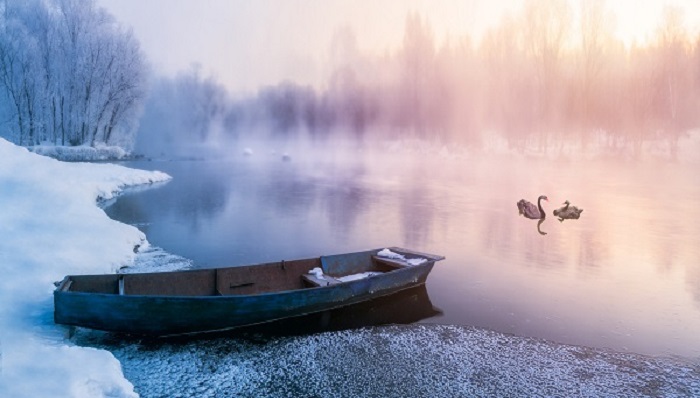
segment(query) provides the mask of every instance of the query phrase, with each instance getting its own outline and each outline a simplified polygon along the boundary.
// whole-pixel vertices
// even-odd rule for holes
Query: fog
[[[698,17],[691,7],[664,6],[658,14],[656,26],[640,41],[624,40],[620,33],[620,3],[604,1],[528,0],[504,9],[500,20],[489,25],[478,17],[485,3],[473,2],[474,14],[459,20],[468,27],[448,33],[457,20],[446,17],[451,3],[441,2],[432,13],[424,4],[403,15],[403,25],[388,22],[375,47],[367,46],[367,28],[360,23],[333,26],[328,22],[312,28],[321,38],[307,41],[307,55],[326,61],[280,80],[269,79],[260,84],[257,74],[231,70],[224,77],[211,72],[208,58],[174,75],[161,68],[162,60],[142,51],[139,41],[153,37],[132,31],[93,0],[54,0],[42,2],[0,1],[0,135],[20,145],[118,145],[146,156],[209,156],[209,148],[221,153],[236,153],[263,148],[282,152],[307,145],[417,140],[434,145],[479,151],[495,149],[523,153],[623,156],[637,159],[650,155],[674,161],[700,125],[700,36],[688,18]],[[280,35],[281,26],[266,26],[264,22],[316,23],[320,15],[336,15],[349,5],[340,1],[320,8],[316,17],[306,20],[283,14],[290,9],[267,2],[262,9],[211,3],[212,10],[240,11],[244,17],[258,11],[257,28],[244,31],[252,22],[238,26],[231,46],[217,49],[227,57],[261,65],[286,57],[281,45],[261,46],[263,37]],[[229,19],[198,20],[210,9],[181,3],[162,11],[170,18],[163,28],[180,27],[185,38],[168,38],[163,46],[189,48],[197,36],[207,48],[220,41],[209,32],[192,32],[198,24],[225,25]],[[375,26],[377,15],[392,9],[391,21],[399,20],[396,5],[385,3],[361,10]],[[256,82],[257,89],[242,91],[230,88],[230,75]],[[192,20],[180,26],[175,22],[185,10],[195,10]],[[257,51],[255,58],[240,48],[241,42]],[[289,33],[295,43],[304,43],[307,36]],[[150,31],[160,27],[149,17]],[[455,6],[454,13],[464,14],[466,9]]]
[[[321,88],[287,81],[261,87],[253,95],[230,92],[216,77],[203,72],[204,68],[196,65],[174,77],[157,79],[145,104],[136,150],[145,154],[180,153],[203,147],[230,148],[237,151],[249,141],[271,140],[272,146],[283,148],[293,142],[331,142],[351,138],[361,142],[377,140],[421,140],[478,151],[495,147],[517,152],[562,153],[599,153],[636,158],[652,152],[667,159],[677,159],[681,141],[689,138],[700,123],[700,80],[698,39],[685,26],[683,10],[666,6],[655,31],[644,44],[627,45],[615,36],[615,18],[605,1],[580,2],[574,7],[566,1],[528,2],[475,40],[468,35],[437,39],[430,21],[419,13],[406,14],[401,47],[380,55],[361,51],[353,27],[335,30],[327,56],[332,71]]]
[[[448,258],[433,270],[427,285],[431,300],[444,314],[427,322],[478,326],[507,333],[581,345],[644,353],[697,357],[700,353],[697,331],[700,326],[700,251],[696,242],[700,239],[698,166],[666,161],[623,161],[592,155],[595,161],[570,159],[564,152],[549,159],[513,154],[483,156],[470,149],[406,139],[376,143],[368,139],[362,147],[343,151],[337,141],[313,148],[290,147],[291,161],[280,161],[279,141],[249,142],[252,153],[246,157],[241,150],[228,158],[203,161],[139,161],[128,165],[165,171],[174,179],[163,187],[120,198],[107,212],[114,219],[140,227],[153,245],[192,260],[195,267],[215,267],[309,257],[317,254],[394,245],[442,254]],[[535,202],[544,193],[550,200],[542,203],[547,219],[531,220],[519,215],[516,203],[520,198]],[[580,219],[559,221],[552,213],[566,200],[584,210]],[[694,148],[684,145],[679,152],[697,155],[699,147],[696,139]]]

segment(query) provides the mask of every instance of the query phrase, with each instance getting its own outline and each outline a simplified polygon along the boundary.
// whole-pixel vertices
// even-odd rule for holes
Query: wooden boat
[[[425,283],[384,296],[366,301],[325,311],[248,326],[222,332],[222,336],[254,335],[258,338],[265,336],[273,337],[284,336],[306,335],[323,332],[336,331],[391,324],[409,324],[442,314],[441,310],[433,305],[428,294]],[[202,338],[217,337],[217,333],[201,334]],[[191,339],[191,335],[187,335],[187,339]]]
[[[399,248],[392,248],[254,265],[157,273],[89,275],[66,276],[58,285],[54,293],[54,318],[56,323],[124,333],[161,336],[224,330],[329,310],[369,300],[423,284],[435,263],[445,257]]]

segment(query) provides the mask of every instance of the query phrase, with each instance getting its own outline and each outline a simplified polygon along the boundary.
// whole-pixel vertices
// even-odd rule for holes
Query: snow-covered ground
[[[323,333],[307,336],[272,338],[257,341],[238,338],[220,338],[171,341],[139,341],[82,329],[70,338],[66,329],[53,323],[52,283],[74,273],[109,273],[128,265],[131,270],[182,266],[188,264],[149,246],[145,236],[136,228],[109,219],[99,206],[127,188],[169,180],[164,173],[133,170],[109,164],[65,163],[29,152],[0,139],[0,397],[193,397],[267,397],[290,396],[356,397],[367,396],[400,397],[521,396],[672,396],[687,397],[700,396],[700,364],[568,346],[461,326],[433,325],[393,326]]]
[[[143,397],[194,397],[201,398],[224,397],[348,397],[452,398],[464,397],[700,397],[700,367],[667,360],[558,344],[463,326],[414,324],[348,330],[314,335],[252,340],[223,337],[206,341],[154,342],[131,343],[109,341],[106,346],[121,361],[125,374]]]
[[[109,351],[74,346],[65,337],[65,329],[53,324],[52,282],[61,280],[66,274],[85,273],[108,273],[135,262],[134,246],[148,247],[145,237],[137,228],[110,220],[98,205],[98,201],[111,199],[126,187],[165,181],[171,178],[165,173],[135,170],[108,164],[66,163],[31,153],[0,138],[0,397],[68,396],[73,397],[137,397],[131,383],[124,378],[119,363]]]
[[[128,157],[129,153],[119,146],[109,146],[102,144],[98,144],[94,146],[89,146],[85,145],[72,147],[52,145],[37,145],[29,148],[29,150],[35,153],[64,161],[93,161],[120,160]]]

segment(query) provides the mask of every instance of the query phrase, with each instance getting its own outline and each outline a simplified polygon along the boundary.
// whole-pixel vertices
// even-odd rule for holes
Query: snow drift
[[[65,337],[66,329],[53,324],[52,284],[67,274],[84,273],[107,273],[134,262],[136,246],[147,247],[148,243],[144,234],[134,227],[111,220],[96,203],[113,198],[126,187],[170,180],[169,175],[159,172],[134,170],[110,164],[66,163],[38,155],[0,138],[0,262],[0,397],[66,396],[75,397],[137,397],[131,383],[124,378],[119,362],[107,351],[72,346]]]

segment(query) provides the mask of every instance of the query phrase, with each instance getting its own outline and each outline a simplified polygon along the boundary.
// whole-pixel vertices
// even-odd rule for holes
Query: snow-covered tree
[[[54,0],[38,1],[0,0],[0,135],[22,145],[31,145],[44,142],[66,145],[94,144],[98,142],[130,146],[141,103],[145,93],[145,61],[138,42],[129,31],[123,30],[105,10],[96,6],[94,0]]]

